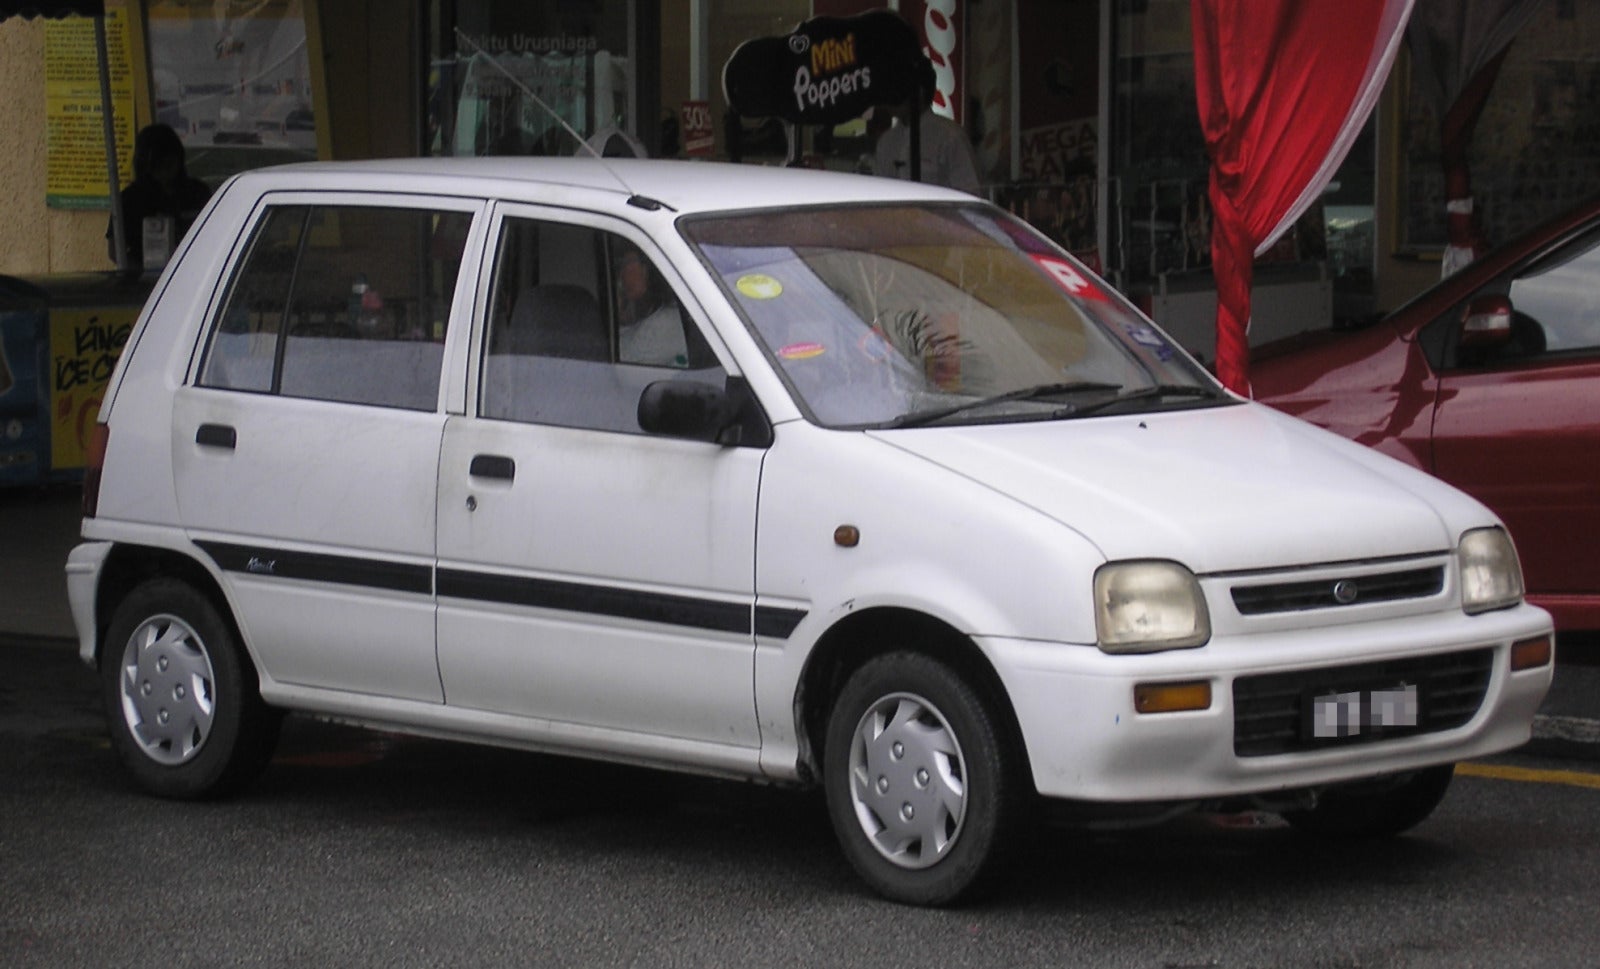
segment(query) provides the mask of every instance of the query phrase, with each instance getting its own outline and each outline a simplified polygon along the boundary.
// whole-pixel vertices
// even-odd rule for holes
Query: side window
[[[447,323],[470,214],[420,209],[346,206],[284,206],[271,208],[260,221],[214,325],[200,379],[201,386],[368,405],[431,411],[436,407]]]
[[[614,277],[612,287],[616,310],[618,359],[620,363],[685,368],[689,366],[688,345],[685,338],[686,328],[692,329],[679,303],[662,277],[641,250],[621,237],[611,236],[607,238],[608,262]]]
[[[1514,340],[1519,325],[1530,329],[1529,336],[1536,345],[1527,348],[1532,352],[1562,353],[1600,348],[1600,239],[1591,236],[1540,262],[1514,279],[1509,291],[1514,313],[1513,328]]]
[[[482,386],[481,412],[483,417],[640,434],[636,407],[645,385],[662,379],[688,379],[723,385],[726,375],[655,265],[639,248],[619,235],[587,227],[513,217],[504,221],[497,249]]]
[[[1592,353],[1600,349],[1600,236],[1590,236],[1576,241],[1516,272],[1503,275],[1472,294],[1472,298],[1498,294],[1508,297],[1512,308],[1511,333],[1508,342],[1485,348],[1454,347],[1455,336],[1470,299],[1427,325],[1420,335],[1432,361],[1447,351],[1445,367],[1481,368],[1515,363],[1555,354]]]

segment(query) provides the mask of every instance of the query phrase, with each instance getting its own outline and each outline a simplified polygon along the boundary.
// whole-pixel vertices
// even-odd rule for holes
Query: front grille
[[[1437,566],[1404,571],[1272,584],[1236,586],[1230,591],[1236,607],[1242,615],[1258,615],[1422,598],[1438,594],[1444,586],[1444,567]]]
[[[1488,648],[1432,656],[1321,669],[1241,677],[1233,683],[1234,725],[1234,751],[1240,757],[1263,756],[1375,741],[1457,728],[1469,722],[1482,704],[1492,673],[1494,651]],[[1317,696],[1366,690],[1384,690],[1404,685],[1417,686],[1419,710],[1415,727],[1370,727],[1353,736],[1334,738],[1312,737],[1310,728],[1311,706]]]

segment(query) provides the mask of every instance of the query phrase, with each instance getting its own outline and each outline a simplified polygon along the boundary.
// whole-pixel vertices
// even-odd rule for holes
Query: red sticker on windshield
[[[1104,301],[1108,300],[1108,296],[1099,286],[1092,282],[1067,261],[1052,256],[1033,254],[1032,258],[1042,269],[1054,279],[1072,296],[1082,298]]]

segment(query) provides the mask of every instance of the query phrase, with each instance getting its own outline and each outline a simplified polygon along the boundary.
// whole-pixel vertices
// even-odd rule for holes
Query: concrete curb
[[[1587,744],[1600,744],[1600,720],[1571,716],[1545,715],[1536,715],[1533,727],[1533,735],[1536,740],[1549,740]]]

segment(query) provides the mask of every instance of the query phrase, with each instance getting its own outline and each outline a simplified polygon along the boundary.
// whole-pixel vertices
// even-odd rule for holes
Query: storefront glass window
[[[316,159],[318,151],[305,19],[301,0],[261,0],[252,4],[195,3],[190,0],[151,0],[146,7],[148,52],[157,120],[174,128],[186,146],[188,172],[214,186],[235,172],[273,164]]]
[[[547,0],[526,3],[510,0],[436,0],[433,12],[432,62],[429,81],[427,150],[434,155],[572,155],[580,152],[579,138],[610,155],[645,153],[641,106],[638,13],[632,0]]]
[[[1534,6],[1509,45],[1479,117],[1467,156],[1476,221],[1488,244],[1498,244],[1582,202],[1600,190],[1600,113],[1593,108],[1600,96],[1600,3],[1555,0]],[[1398,247],[1409,254],[1439,253],[1447,242],[1446,177],[1441,158],[1441,124],[1454,102],[1443,104],[1446,86],[1452,99],[1460,97],[1465,81],[1431,83],[1413,60],[1413,68],[1403,79],[1405,126],[1400,135]],[[1449,23],[1456,44],[1477,37],[1487,24],[1475,25],[1477,33]]]
[[[1209,167],[1196,104],[1192,39],[1189,27],[1189,0],[1117,0],[1112,64],[1111,203],[1110,242],[1105,267],[1125,290],[1145,285],[1162,274],[1209,265],[1209,221],[1204,203]]]
[[[992,197],[1097,269],[1104,265],[1098,248],[1097,169],[1100,136],[1100,23],[1103,14],[1101,0],[1020,0],[1015,7],[1016,31],[1015,54],[1019,98],[1016,107],[1016,164],[1011,179],[998,179]],[[1007,147],[1011,134],[1007,121],[1011,106],[995,64],[988,51],[1005,48],[988,38],[1003,36],[1004,23],[994,23],[993,3],[967,5],[972,49],[985,51],[986,56],[969,62],[970,91],[980,107],[979,148],[987,172],[1001,176],[1009,166]],[[997,69],[1009,75],[1012,65],[1002,62]]]

